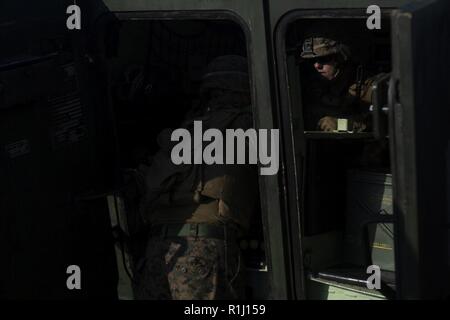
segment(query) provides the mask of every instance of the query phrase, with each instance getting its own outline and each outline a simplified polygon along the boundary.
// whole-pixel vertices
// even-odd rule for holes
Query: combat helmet
[[[250,91],[247,61],[244,57],[237,55],[226,55],[224,56],[220,56],[211,61],[207,68],[206,72],[202,78],[201,91],[205,92],[211,89],[222,89],[247,93]]]
[[[324,37],[307,37],[303,42],[300,55],[301,59],[309,59],[339,54],[341,55],[344,61],[348,60],[350,56],[350,48],[346,45],[336,40],[330,38]]]

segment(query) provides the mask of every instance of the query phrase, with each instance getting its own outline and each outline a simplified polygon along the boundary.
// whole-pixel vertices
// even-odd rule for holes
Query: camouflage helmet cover
[[[240,92],[249,92],[250,90],[247,61],[244,57],[237,55],[226,55],[224,56],[220,56],[216,58],[208,65],[206,73],[203,75],[202,80],[201,91],[207,91],[210,89],[222,89]]]
[[[309,59],[313,58],[326,56],[340,53],[345,60],[349,58],[350,52],[349,47],[335,40],[329,38],[321,37],[309,37],[304,40],[300,56],[304,59]]]

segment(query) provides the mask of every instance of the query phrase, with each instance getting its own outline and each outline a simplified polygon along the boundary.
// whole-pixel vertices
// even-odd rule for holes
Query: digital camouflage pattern
[[[311,37],[305,39],[302,46],[302,50],[300,56],[304,59],[308,59],[326,56],[341,53],[346,60],[350,55],[350,51],[349,47],[335,40],[323,37]]]
[[[137,299],[150,300],[209,300],[240,299],[244,298],[244,286],[240,252],[238,246],[230,242],[226,245],[224,240],[208,238],[182,237],[164,238],[153,237],[149,241],[145,258],[140,262],[136,271],[136,280],[135,295]]]

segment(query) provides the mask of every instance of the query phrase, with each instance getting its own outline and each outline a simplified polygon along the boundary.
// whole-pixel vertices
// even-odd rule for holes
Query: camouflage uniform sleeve
[[[372,103],[372,86],[375,81],[379,76],[379,75],[372,77],[365,80],[363,84],[361,85],[361,89],[360,98],[363,103],[370,104]],[[357,83],[355,83],[350,86],[349,90],[349,94],[352,96],[356,96],[357,94]]]

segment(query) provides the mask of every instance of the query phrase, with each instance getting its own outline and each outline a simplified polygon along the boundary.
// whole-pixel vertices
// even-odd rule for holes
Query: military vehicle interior
[[[302,156],[301,165],[297,169],[301,174],[301,191],[300,218],[302,229],[302,250],[305,263],[304,267],[306,278],[307,297],[313,299],[385,299],[395,296],[394,257],[392,211],[392,187],[389,154],[389,142],[387,132],[387,115],[383,113],[377,120],[376,126],[384,125],[384,129],[372,127],[360,133],[345,130],[332,132],[322,132],[315,128],[310,128],[302,121],[309,106],[304,98],[308,92],[302,91],[310,73],[315,71],[310,63],[299,58],[302,41],[310,31],[319,26],[327,25],[327,30],[333,30],[340,36],[340,40],[350,46],[352,54],[352,61],[357,65],[361,65],[367,77],[383,73],[389,74],[391,67],[391,47],[389,19],[382,19],[383,28],[379,30],[370,30],[365,26],[366,20],[355,18],[310,18],[298,19],[288,26],[286,37],[287,68],[295,71],[289,73],[289,80],[291,88],[292,121],[298,121],[295,135],[297,151]],[[367,290],[368,275],[366,268],[371,265],[378,265],[381,270],[382,286],[380,290]]]
[[[136,169],[143,165],[149,165],[151,156],[158,150],[156,138],[158,133],[165,128],[178,128],[188,113],[200,103],[199,90],[202,75],[205,71],[208,63],[215,57],[230,54],[246,55],[246,39],[244,33],[237,23],[225,20],[122,20],[115,36],[116,52],[107,59],[107,68],[110,72],[109,81],[111,100],[115,115],[119,150],[119,165],[122,171],[129,169]],[[252,299],[263,299],[268,293],[268,280],[260,213],[256,212],[254,218],[253,228],[240,242],[247,272],[247,298]],[[124,198],[126,210],[135,210],[137,201],[129,195]]]
[[[138,190],[133,188],[133,173],[141,165],[149,164],[149,159],[158,149],[156,138],[161,129],[178,127],[188,111],[198,104],[201,77],[208,63],[215,57],[226,54],[246,55],[246,38],[240,27],[234,22],[222,20],[119,20],[106,16],[106,29],[100,27],[90,34],[74,33],[70,36],[49,24],[48,28],[32,37],[16,52],[2,51],[0,83],[5,89],[0,101],[0,143],[5,146],[0,152],[0,170],[1,248],[5,254],[0,269],[0,297],[31,298],[85,298],[90,297],[132,299],[131,280],[132,260],[146,242],[145,236],[137,230],[136,206],[138,201]],[[256,211],[250,234],[240,240],[247,272],[247,295],[249,299],[263,299],[269,295],[268,278],[260,214]],[[82,290],[66,290],[66,267],[75,263],[83,270]],[[117,212],[125,212],[129,224],[123,222],[123,215],[117,218]],[[17,31],[12,25],[8,40]],[[123,240],[127,237],[134,246],[127,246]]]

